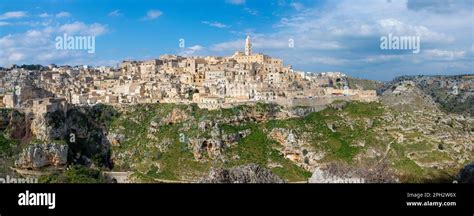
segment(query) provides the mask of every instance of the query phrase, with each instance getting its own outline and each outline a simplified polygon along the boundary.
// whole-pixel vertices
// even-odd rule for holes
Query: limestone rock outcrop
[[[118,146],[123,142],[125,141],[125,135],[120,133],[109,133],[106,137],[110,144],[114,146]]]
[[[200,160],[203,159],[205,154],[211,159],[215,159],[220,156],[224,148],[229,147],[249,135],[250,135],[251,131],[250,129],[243,130],[236,133],[228,134],[221,134],[220,130],[216,126],[211,133],[212,138],[207,139],[205,138],[190,138],[188,144],[189,149],[191,149],[196,160]]]
[[[249,164],[245,165],[239,166],[229,169],[224,169],[220,168],[211,170],[208,176],[205,177],[199,182],[204,183],[284,183],[284,180],[278,176],[274,174],[269,170],[256,164]]]
[[[36,169],[48,166],[60,167],[66,165],[67,161],[68,150],[68,146],[60,144],[48,143],[50,144],[34,144],[29,146],[25,148],[19,156],[18,160],[15,163],[15,167],[23,169]]]
[[[65,122],[65,116],[60,112],[54,112],[45,114],[39,113],[34,113],[35,116],[31,123],[31,130],[33,135],[39,140],[47,142],[58,138],[62,138],[66,134],[67,128]]]
[[[365,179],[360,178],[356,176],[350,176],[350,173],[345,176],[339,176],[330,174],[330,173],[319,168],[316,168],[308,182],[311,183],[364,183]]]
[[[175,108],[164,118],[161,120],[160,125],[164,125],[175,124],[184,121],[189,118],[188,114],[184,111],[180,109],[176,108]]]
[[[299,135],[294,131],[290,129],[280,128],[274,128],[268,133],[267,137],[278,142],[282,146],[277,148],[283,155],[284,157],[288,159],[307,170],[313,170],[313,168],[317,163],[324,155],[322,152],[317,152],[312,149],[311,146],[306,145],[305,139],[303,135]]]

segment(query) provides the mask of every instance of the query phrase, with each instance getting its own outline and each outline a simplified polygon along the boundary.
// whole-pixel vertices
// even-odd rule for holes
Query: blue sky
[[[164,54],[197,55],[231,55],[237,50],[243,50],[245,35],[251,33],[255,51],[281,58],[296,70],[312,72],[339,71],[357,77],[384,80],[407,74],[453,74],[474,73],[474,20],[472,0],[336,0],[329,1],[321,0],[163,0],[126,0],[122,1],[106,0],[95,1],[91,0],[20,0],[12,1],[0,0],[0,66],[14,64],[64,64],[115,65],[123,59],[152,59]],[[421,53],[415,54],[409,50],[380,50],[380,38],[389,34],[421,37]],[[55,50],[55,38],[64,34],[96,37],[96,52],[91,54],[83,50]],[[179,39],[185,39],[185,48],[179,48]],[[294,47],[288,47],[289,39],[293,39]]]

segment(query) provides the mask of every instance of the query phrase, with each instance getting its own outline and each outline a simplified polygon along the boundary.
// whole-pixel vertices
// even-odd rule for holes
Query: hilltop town
[[[220,173],[235,173],[263,171],[264,181],[279,182],[333,182],[338,181],[387,182],[450,182],[461,167],[473,160],[473,75],[400,77],[389,83],[353,78],[339,72],[305,73],[284,65],[282,60],[262,54],[253,54],[251,39],[247,37],[244,52],[238,51],[227,57],[189,57],[170,55],[147,61],[124,61],[117,67],[15,65],[0,70],[0,173],[41,176],[40,182],[233,182],[241,180],[224,180]]]
[[[1,70],[0,97],[1,106],[8,108],[27,108],[39,112],[50,112],[66,105],[71,105],[120,104],[166,103],[190,104],[195,102],[201,108],[213,109],[222,108],[227,108],[242,104],[259,102],[274,103],[287,107],[302,106],[324,106],[335,100],[352,100],[369,102],[377,99],[376,92],[372,90],[351,89],[348,87],[346,75],[339,72],[316,73],[306,73],[293,70],[291,65],[285,66],[282,60],[262,54],[253,54],[252,49],[251,37],[247,35],[244,52],[238,51],[230,57],[185,57],[174,55],[164,55],[157,59],[142,61],[123,61],[118,68],[102,66],[98,67],[84,66],[62,66],[50,65],[46,67],[28,68],[14,66]]]

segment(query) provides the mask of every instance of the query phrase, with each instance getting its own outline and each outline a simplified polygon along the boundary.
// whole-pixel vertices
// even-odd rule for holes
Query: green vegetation
[[[208,172],[210,167],[210,163],[200,162],[195,160],[192,154],[183,143],[179,142],[179,137],[183,122],[170,125],[162,125],[154,132],[148,131],[152,122],[159,123],[161,119],[165,118],[174,108],[179,108],[185,110],[187,106],[168,104],[150,104],[148,105],[138,105],[130,112],[126,111],[127,115],[122,115],[112,120],[111,125],[115,132],[124,134],[127,139],[118,146],[114,146],[112,150],[116,153],[126,153],[130,155],[121,159],[123,160],[113,168],[119,170],[127,170],[132,168],[137,172],[135,177],[148,181],[155,179],[182,180],[181,175],[188,173],[191,177],[194,174],[201,176]],[[187,137],[198,135],[196,124],[187,131],[183,131]],[[168,143],[166,150],[163,153],[158,146],[164,142]],[[202,115],[202,113],[194,113],[198,115]]]
[[[38,180],[39,183],[106,183],[105,179],[101,175],[99,170],[92,169],[81,166],[72,166],[67,170],[59,174],[54,174],[45,176],[41,176]]]
[[[17,146],[17,142],[13,140],[5,138],[4,134],[2,132],[0,135],[0,157],[8,157],[12,156],[14,151],[14,147]]]
[[[268,139],[266,135],[262,130],[259,125],[255,124],[248,125],[252,131],[250,135],[243,139],[236,145],[228,150],[227,154],[231,157],[233,155],[237,155],[239,159],[229,161],[225,167],[229,167],[251,163],[255,163],[267,167],[270,163],[280,165],[272,169],[273,172],[288,181],[306,181],[311,175],[311,173],[299,167],[289,160],[284,158],[282,154],[274,148],[278,145],[275,141]]]
[[[143,104],[120,107],[98,105],[89,110],[81,108],[69,110],[66,121],[58,121],[53,124],[62,124],[68,121],[74,122],[75,130],[89,131],[87,138],[77,136],[75,144],[68,143],[71,151],[78,152],[90,158],[97,167],[104,163],[104,155],[110,154],[113,158],[113,171],[131,171],[136,179],[144,182],[175,181],[196,181],[209,173],[210,168],[228,168],[253,163],[269,168],[274,173],[289,182],[305,181],[311,176],[311,172],[299,166],[294,162],[284,157],[282,143],[270,137],[272,130],[286,132],[291,131],[299,141],[304,157],[309,152],[321,154],[322,159],[317,159],[319,163],[340,163],[347,167],[361,168],[387,158],[391,162],[389,166],[400,176],[402,182],[425,182],[430,179],[449,179],[452,174],[450,169],[425,168],[422,163],[453,160],[448,153],[450,147],[428,139],[419,131],[401,131],[396,128],[382,128],[388,123],[384,119],[389,110],[379,103],[374,102],[370,103],[337,101],[328,108],[301,118],[277,119],[268,118],[281,109],[277,105],[258,103],[254,105],[242,105],[227,109],[210,110],[198,108],[196,104],[187,105],[165,104]],[[217,158],[210,158],[206,150],[202,151],[203,157],[196,161],[193,151],[188,144],[189,140],[201,138],[210,139],[216,123],[222,135],[236,134],[246,130],[251,131],[247,136],[221,150],[221,155]],[[61,182],[70,183],[84,182],[89,183],[99,183],[104,181],[98,170],[74,166],[62,173],[41,177],[40,182],[51,183]],[[0,134],[0,153],[10,152],[15,142]],[[105,134],[120,137],[115,140],[109,138],[111,148],[109,153],[96,143],[103,143]],[[403,133],[402,143],[397,143],[397,133]],[[52,119],[60,118],[59,113],[52,113]],[[256,121],[256,119],[271,119],[267,121]],[[376,151],[376,156],[367,155]],[[302,158],[303,163],[308,163],[306,158]],[[241,118],[246,120],[235,120]]]
[[[353,102],[345,105],[341,111],[329,108],[319,112],[312,113],[304,118],[296,118],[284,120],[274,120],[267,123],[269,130],[276,128],[284,128],[291,129],[300,134],[305,133],[312,135],[310,143],[314,148],[328,153],[323,161],[341,160],[350,164],[355,156],[361,151],[361,147],[352,146],[358,141],[363,140],[367,144],[372,145],[376,145],[375,133],[371,130],[367,128],[367,120],[373,121],[372,127],[378,124],[379,120],[377,119],[384,111],[380,104],[376,103],[361,103]],[[355,122],[351,126],[343,123],[349,119]]]
[[[425,175],[425,171],[412,160],[406,157],[403,157],[396,161],[395,160],[394,168],[400,171],[401,179],[402,183],[403,182],[421,183]]]
[[[115,110],[113,106],[101,104],[97,104],[99,105],[94,106],[92,110],[92,114],[91,118],[95,119],[96,121],[107,126],[110,126],[111,122],[115,119],[119,117],[120,114]]]
[[[203,131],[198,128],[198,122],[205,121],[217,121],[226,118],[232,118],[246,112],[271,113],[279,109],[276,105],[259,103],[254,106],[244,105],[228,109],[214,110],[199,109],[196,105],[180,105],[166,104],[138,105],[133,107],[130,111],[126,110],[122,115],[112,119],[110,125],[116,133],[123,133],[127,139],[118,146],[114,146],[112,150],[116,154],[124,153],[130,156],[121,158],[114,168],[116,170],[127,170],[132,169],[136,171],[135,177],[144,181],[152,181],[157,179],[176,180],[196,180],[207,174],[212,167],[228,167],[250,163],[255,163],[266,166],[271,162],[283,166],[274,169],[284,178],[291,181],[295,180],[302,181],[307,179],[310,174],[283,157],[277,150],[273,149],[275,142],[268,140],[260,125],[254,123],[235,125],[224,124],[220,125],[221,133],[228,134],[236,133],[246,129],[251,129],[252,133],[230,148],[224,150],[225,157],[224,161],[219,160],[215,161],[208,159],[207,155],[204,155],[204,160],[197,161],[186,143],[180,143],[180,134],[184,134],[188,138],[210,138],[210,131]],[[154,132],[149,130],[152,122],[158,123],[170,114],[173,109],[179,109],[185,112],[188,116],[187,120],[178,122],[176,124],[160,125]],[[167,143],[166,151],[161,151],[159,147],[163,143]],[[234,155],[238,155],[238,159],[234,159]]]

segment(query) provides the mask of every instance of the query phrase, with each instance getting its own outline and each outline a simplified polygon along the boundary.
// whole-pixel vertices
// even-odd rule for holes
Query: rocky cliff
[[[430,98],[438,105],[440,109],[446,112],[451,113],[474,116],[474,80],[472,75],[454,75],[452,76],[405,76],[399,77],[388,83],[385,86],[382,90],[390,89],[400,84],[400,83],[409,82],[426,96]]]
[[[335,182],[350,178],[362,178],[366,182],[450,182],[456,179],[459,169],[474,160],[474,120],[466,116],[442,112],[430,98],[424,98],[414,85],[413,89],[394,89],[383,94],[380,103],[336,102],[322,110],[312,110],[301,106],[301,116],[288,114],[292,112],[272,104],[261,104],[237,106],[231,109],[212,110],[200,109],[196,105],[152,104],[114,106],[99,105],[91,107],[71,107],[65,112],[54,112],[39,116],[11,110],[0,116],[0,127],[5,140],[18,142],[7,146],[16,146],[19,150],[12,153],[17,168],[32,169],[78,165],[96,170],[131,173],[135,182],[164,182],[168,181],[189,182],[207,181],[212,182],[280,182],[276,177],[286,182]],[[331,170],[343,170],[353,176],[345,176]],[[338,164],[337,169],[329,169],[332,163]],[[384,164],[382,171],[376,167]]]
[[[56,167],[61,167],[67,164],[67,160],[68,150],[68,146],[64,144],[59,144],[50,143],[46,144],[35,144],[27,146],[20,154],[15,164],[16,167],[22,169],[36,169],[45,167],[49,166]]]
[[[284,180],[279,177],[275,175],[269,170],[265,168],[255,164],[246,165],[235,167],[228,169],[212,169],[207,177],[205,177],[199,182],[204,183],[284,183]]]

